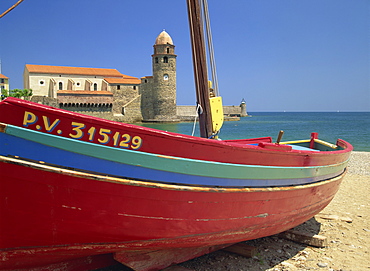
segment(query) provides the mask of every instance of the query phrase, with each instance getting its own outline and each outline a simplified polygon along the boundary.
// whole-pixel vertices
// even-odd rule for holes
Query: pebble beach
[[[331,203],[315,217],[296,228],[296,230],[324,236],[327,240],[327,246],[322,248],[308,246],[274,236],[248,241],[246,243],[257,248],[257,255],[252,258],[248,258],[224,251],[218,251],[184,263],[181,266],[194,271],[248,271],[315,270],[346,271],[357,271],[370,270],[370,152],[353,152],[348,167],[348,172],[341,185],[340,189]]]

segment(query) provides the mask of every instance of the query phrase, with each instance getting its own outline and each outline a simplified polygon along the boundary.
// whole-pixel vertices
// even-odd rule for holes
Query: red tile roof
[[[0,74],[0,78],[5,79],[9,79],[9,78],[2,74]]]
[[[113,93],[109,91],[92,91],[86,90],[82,91],[68,90],[61,90],[57,91],[57,94],[75,94],[96,95],[113,95]]]
[[[108,82],[110,84],[127,84],[131,85],[136,84],[140,84],[141,82],[141,80],[137,78],[133,77],[124,77],[122,78],[104,78],[104,80]]]
[[[59,66],[37,65],[26,64],[26,69],[31,73],[37,73],[60,74],[68,74],[89,75],[93,76],[116,77],[122,77],[125,76],[118,71],[119,70],[113,69],[95,68],[77,67]]]

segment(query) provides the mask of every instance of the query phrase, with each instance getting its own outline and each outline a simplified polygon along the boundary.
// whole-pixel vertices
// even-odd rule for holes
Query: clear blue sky
[[[370,111],[370,0],[224,0],[210,0],[209,5],[220,89],[225,105],[238,105],[243,97],[247,101],[247,111]],[[114,68],[125,74],[138,77],[151,75],[151,56],[155,39],[164,28],[170,34],[176,46],[177,62],[177,103],[181,105],[195,104],[194,88],[186,4],[186,0],[147,0],[139,1],[117,0],[25,0],[19,6],[0,20],[0,55],[2,62],[2,73],[10,78],[11,89],[23,87],[23,72],[25,64],[35,64],[86,67]],[[1,13],[10,7],[17,0],[0,0]]]

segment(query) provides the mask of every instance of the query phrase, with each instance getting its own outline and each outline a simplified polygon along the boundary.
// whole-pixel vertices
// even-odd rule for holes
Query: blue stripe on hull
[[[5,156],[7,155],[18,156],[25,158],[77,169],[96,172],[103,174],[158,182],[186,184],[193,185],[219,186],[240,187],[255,187],[284,186],[305,184],[323,180],[338,176],[341,172],[328,175],[309,178],[291,179],[271,179],[265,180],[243,179],[232,179],[208,177],[175,173],[119,163],[111,161],[75,153],[55,148],[2,133],[0,133],[0,154]]]

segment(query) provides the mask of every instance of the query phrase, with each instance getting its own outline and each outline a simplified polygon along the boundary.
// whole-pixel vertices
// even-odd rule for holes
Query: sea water
[[[370,152],[370,112],[258,112],[249,114],[250,116],[241,118],[239,121],[225,121],[219,135],[220,139],[236,139],[260,137],[271,136],[275,141],[280,130],[284,130],[282,141],[309,139],[311,132],[317,132],[320,139],[334,144],[338,138],[345,140],[353,145],[355,151],[366,151]],[[193,123],[187,122],[186,123],[166,124],[143,124],[143,126],[189,135],[193,134]],[[199,136],[199,128],[197,123],[194,133],[195,136]]]

